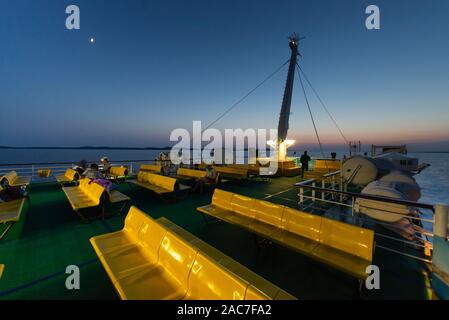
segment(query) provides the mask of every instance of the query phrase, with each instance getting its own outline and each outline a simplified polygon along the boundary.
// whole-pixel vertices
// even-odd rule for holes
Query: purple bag
[[[91,182],[99,184],[101,186],[108,192],[109,192],[117,187],[110,181],[105,179],[95,179]]]

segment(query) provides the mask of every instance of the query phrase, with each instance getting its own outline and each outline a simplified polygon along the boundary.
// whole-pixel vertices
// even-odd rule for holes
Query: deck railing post
[[[315,193],[316,193],[315,189],[312,189],[312,202],[315,202]],[[312,187],[315,187],[316,186],[316,182],[314,180],[312,183]]]
[[[325,193],[323,190],[321,193],[321,199],[324,200],[325,200]],[[323,178],[321,185],[322,183],[322,188],[325,189],[325,181]]]
[[[438,204],[434,206],[435,213],[434,218],[435,222],[434,223],[434,235],[440,237],[444,239],[447,239],[448,233],[448,223],[449,217],[448,219],[449,211],[449,206],[444,204]]]
[[[300,197],[300,204],[303,204],[304,200],[304,190],[301,186],[299,195]]]
[[[343,179],[342,175],[340,175],[339,188],[340,191],[343,191]],[[344,194],[340,193],[340,202],[344,201],[343,200],[343,195]]]

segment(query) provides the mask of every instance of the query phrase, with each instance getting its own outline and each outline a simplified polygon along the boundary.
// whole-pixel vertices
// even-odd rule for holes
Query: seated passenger
[[[203,188],[204,184],[214,184],[217,178],[217,173],[212,165],[207,165],[206,168],[206,176],[203,178],[199,178],[196,183],[193,189],[191,190],[194,192],[199,188],[201,194],[203,192]]]
[[[108,174],[111,166],[109,162],[107,157],[102,157],[104,158],[101,158],[102,167],[101,168],[101,172],[105,174]]]
[[[85,160],[81,160],[78,164],[72,167],[73,170],[77,171],[79,175],[81,175],[86,171],[87,167],[87,162]]]
[[[89,178],[93,180],[95,179],[99,179],[104,178],[102,174],[99,170],[98,164],[92,163],[90,167],[91,168],[86,169],[82,174],[83,177],[85,177]]]

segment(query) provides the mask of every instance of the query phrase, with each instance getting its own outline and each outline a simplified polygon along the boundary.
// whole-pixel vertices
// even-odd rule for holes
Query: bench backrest
[[[65,177],[69,178],[68,179],[73,181],[74,180],[78,180],[79,178],[79,173],[75,170],[68,168],[70,169],[67,169],[65,173]]]
[[[256,200],[248,197],[237,194],[234,194],[231,201],[231,210],[241,215],[256,219],[256,213],[253,209]]]
[[[156,174],[148,173],[146,177],[147,177],[147,182],[149,182],[149,183],[160,187],[171,191],[175,191],[177,186],[177,180],[174,178],[164,176]]]
[[[144,255],[153,261],[159,261],[159,250],[163,239],[164,239],[168,230],[158,223],[156,221],[139,210],[138,209],[139,215],[143,216],[142,221],[143,221],[138,235],[140,245],[142,246]]]
[[[148,172],[140,171],[139,171],[137,175],[137,181],[142,182],[148,182],[147,179]]]
[[[90,179],[85,177],[79,180],[79,185],[78,183],[79,188],[84,190],[85,186],[92,180]]]
[[[125,167],[110,167],[109,172],[111,175],[120,176],[127,176],[128,174],[128,169]]]
[[[230,175],[241,176],[242,178],[246,178],[248,175],[248,171],[247,169],[231,167],[218,166],[214,166],[214,168],[217,173],[221,173],[223,175]]]
[[[212,205],[213,205],[226,210],[231,210],[231,202],[232,198],[234,195],[234,193],[229,192],[219,189],[215,189],[212,198]]]
[[[2,177],[1,180],[5,179],[7,180],[9,184],[11,184],[17,179],[18,175],[16,171],[11,171],[9,172]]]
[[[187,294],[189,298],[207,300],[215,300],[219,299],[234,300],[243,300],[245,297],[246,289],[249,284],[237,276],[223,269],[223,267],[216,263],[200,252],[197,255],[190,273],[188,284],[188,292]]]
[[[203,170],[196,170],[184,168],[178,168],[177,171],[177,175],[190,177],[198,179],[207,177],[206,176],[207,172]]]
[[[284,211],[283,219],[282,223],[283,229],[291,233],[300,235],[304,237],[312,240],[318,242],[320,239],[320,232],[322,220],[322,217],[320,216],[307,213],[294,209],[286,207]]]
[[[141,165],[140,166],[140,171],[155,172],[160,173],[162,170],[162,166],[158,165],[145,164]]]
[[[123,229],[127,234],[130,238],[138,239],[139,237],[139,231],[141,230],[142,226],[145,221],[146,215],[141,211],[135,207],[131,206],[125,219],[124,223],[124,227]]]
[[[345,223],[323,218],[322,221],[320,233],[320,242],[326,245],[354,255],[366,260],[371,261],[373,256],[374,236],[374,232],[368,229],[362,228]]]
[[[182,287],[187,288],[188,286],[188,277],[195,260],[197,252],[196,248],[190,245],[179,237],[174,233],[170,231],[167,231],[161,244],[159,250],[159,264],[163,266],[177,281]]]
[[[137,180],[140,182],[144,183],[148,183],[165,189],[170,191],[174,191],[177,190],[178,186],[177,180],[174,178],[164,176],[147,172],[139,172],[137,176]]]
[[[92,180],[88,178],[85,178],[80,180],[79,188],[85,193],[89,196],[88,197],[96,203],[99,204],[102,196],[105,191],[103,187],[96,183],[92,182]]]
[[[327,160],[321,159],[316,159],[315,162],[315,166],[314,164],[315,169],[327,169],[336,171],[341,169],[341,162],[340,160],[326,159]]]
[[[253,209],[255,212],[255,216],[257,220],[277,227],[282,229],[283,217],[285,209],[284,206],[261,200],[255,200]]]

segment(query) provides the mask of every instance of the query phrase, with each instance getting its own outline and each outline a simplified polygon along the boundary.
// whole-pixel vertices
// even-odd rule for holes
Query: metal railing
[[[63,175],[68,168],[72,168],[80,162],[78,161],[74,162],[51,162],[29,163],[0,164],[0,178],[7,173],[11,171],[16,171],[19,176],[30,176],[32,182],[44,182],[53,181],[57,175]],[[144,159],[142,160],[109,160],[110,166],[127,166],[130,175],[139,170],[140,165],[145,164],[154,163],[157,161],[163,162],[165,160]],[[38,174],[40,170],[50,170],[50,173],[48,177],[42,177]],[[95,163],[100,164],[102,163],[97,160],[92,161],[85,161],[89,164]]]
[[[368,200],[397,205],[402,205],[410,208],[423,210],[431,216],[431,218],[426,218],[421,215],[413,216],[401,213],[385,210],[385,212],[397,215],[398,218],[404,218],[417,222],[421,222],[423,227],[416,226],[422,236],[418,238],[415,232],[413,241],[404,238],[394,237],[375,230],[375,236],[393,241],[398,244],[407,245],[412,247],[425,249],[426,255],[430,257],[429,259],[407,253],[388,247],[376,244],[377,247],[431,264],[431,259],[430,252],[432,248],[432,240],[436,226],[434,217],[435,209],[435,205],[404,200],[364,194],[348,191],[341,178],[339,170],[321,177],[319,182],[317,179],[311,179],[294,184],[299,190],[298,194],[299,200],[298,204],[303,210],[316,211],[325,211],[333,206],[338,206],[343,210],[332,211],[347,218],[349,214],[353,223],[362,222],[371,222],[390,229],[397,228],[398,232],[401,227],[374,219],[361,213],[358,204],[358,199]],[[448,206],[443,206],[443,210],[449,210]],[[328,207],[316,206],[323,204]],[[445,227],[449,230],[449,225]]]

